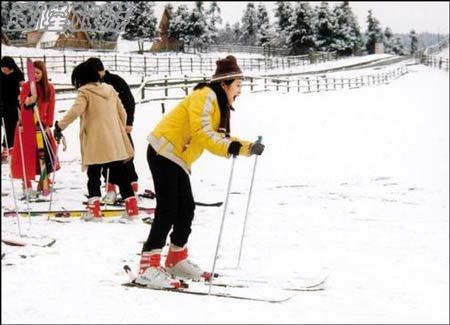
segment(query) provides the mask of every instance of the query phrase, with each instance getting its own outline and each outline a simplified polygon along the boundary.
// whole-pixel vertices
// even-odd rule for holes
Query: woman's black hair
[[[0,65],[2,67],[6,67],[12,70],[20,70],[12,57],[8,56],[5,56],[1,58]]]
[[[86,62],[83,62],[75,67],[72,73],[71,78],[72,85],[74,85],[76,89],[77,89],[88,83],[101,81],[100,80],[100,76],[99,75],[92,65]]]
[[[103,71],[105,70],[104,66],[102,62],[99,58],[95,57],[91,57],[85,62],[87,62],[93,66],[96,71]]]
[[[228,135],[230,132],[230,110],[234,110],[228,101],[227,95],[221,85],[221,82],[224,82],[228,86],[232,84],[235,79],[230,79],[232,80],[228,80],[208,83],[200,83],[195,86],[193,90],[201,89],[206,86],[212,89],[216,94],[221,115],[220,125],[219,129],[226,132]]]

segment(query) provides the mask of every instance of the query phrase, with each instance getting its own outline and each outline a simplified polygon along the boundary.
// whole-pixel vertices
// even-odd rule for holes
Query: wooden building
[[[159,37],[152,43],[151,51],[159,52],[170,51],[178,51],[178,44],[177,40],[169,36],[169,30],[171,15],[171,11],[169,6],[166,6],[163,13],[159,26]]]

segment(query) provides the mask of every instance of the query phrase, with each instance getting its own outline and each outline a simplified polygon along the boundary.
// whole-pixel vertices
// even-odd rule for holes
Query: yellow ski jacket
[[[216,95],[214,91],[208,87],[205,87],[194,91],[184,99],[171,111],[164,117],[150,134],[147,139],[156,152],[174,162],[180,166],[190,175],[192,163],[200,157],[204,149],[206,149],[216,155],[227,157],[231,156],[228,152],[228,147],[232,141],[239,141],[242,145],[240,151],[240,155],[249,156],[251,142],[240,140],[235,137],[228,137],[223,133],[219,133],[220,117],[220,111]]]

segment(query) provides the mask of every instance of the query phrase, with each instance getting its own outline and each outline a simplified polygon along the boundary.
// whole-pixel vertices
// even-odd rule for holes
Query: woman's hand
[[[35,103],[37,99],[37,96],[35,95],[34,95],[27,97],[25,100],[25,105],[28,106],[29,106]]]

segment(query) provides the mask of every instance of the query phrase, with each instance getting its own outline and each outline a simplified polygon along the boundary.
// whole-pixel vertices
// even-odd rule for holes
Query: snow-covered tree
[[[185,4],[180,4],[175,11],[172,11],[172,15],[169,27],[169,35],[174,38],[178,42],[180,51],[184,51],[184,44],[189,45],[189,18],[190,14],[188,8]]]
[[[391,50],[393,54],[398,55],[404,55],[406,54],[403,43],[402,42],[400,38],[400,37],[397,36],[392,43],[392,47]]]
[[[248,2],[246,9],[242,18],[242,24],[241,29],[242,27],[241,44],[246,45],[252,46],[256,45],[257,39],[257,32],[259,28],[258,23],[257,11],[253,2]]]
[[[393,33],[390,27],[386,27],[384,33],[384,39],[383,43],[384,47],[384,52],[390,54],[394,54],[392,48],[393,50],[393,44],[394,40],[393,37]]]
[[[256,45],[259,46],[263,46],[269,43],[272,37],[271,27],[268,13],[266,8],[264,4],[263,3],[259,3],[257,9],[257,24],[259,28],[257,29],[256,34]]]
[[[217,43],[219,31],[217,25],[218,25],[222,24],[221,11],[216,1],[212,1],[214,2],[211,2],[210,6],[206,13],[207,28],[208,38],[210,43],[215,44]]]
[[[315,45],[315,41],[313,19],[313,12],[311,7],[308,2],[298,2],[290,19],[290,23],[287,30],[288,34],[288,46],[290,47],[291,53],[296,54],[305,54],[310,52],[314,49]]]
[[[382,43],[383,41],[383,35],[382,30],[379,22],[375,17],[374,18],[371,10],[369,10],[368,13],[367,21],[368,25],[366,33],[366,48],[369,54],[373,54],[375,51],[375,44],[378,43]]]
[[[188,26],[187,45],[192,45],[196,48],[199,49],[205,46],[209,43],[208,36],[206,32],[207,30],[207,25],[202,1],[196,1],[196,5],[193,9],[189,16],[188,21]]]
[[[277,20],[275,24],[275,29],[278,34],[277,41],[277,45],[282,46],[287,44],[287,32],[289,28],[290,23],[290,19],[293,14],[293,9],[291,3],[287,1],[276,1],[275,16]]]
[[[128,40],[152,40],[156,36],[157,32],[157,18],[155,17],[154,10],[155,2],[138,1],[134,1],[135,7],[130,17],[129,22],[125,27],[125,31],[122,37]]]
[[[333,10],[335,16],[336,22],[336,28],[334,32],[334,39],[335,37],[334,45],[334,49],[341,55],[351,55],[359,50],[363,43],[361,34],[359,26],[356,18],[347,0],[340,4],[336,5]]]
[[[410,54],[413,55],[415,54],[418,49],[418,38],[416,33],[414,29],[412,30],[411,30],[409,35],[410,37]]]
[[[330,10],[328,2],[321,2],[321,3],[317,11],[316,24],[316,46],[318,50],[323,51],[330,51],[335,50],[334,39],[335,41],[335,31],[337,28],[336,20],[333,12]]]

